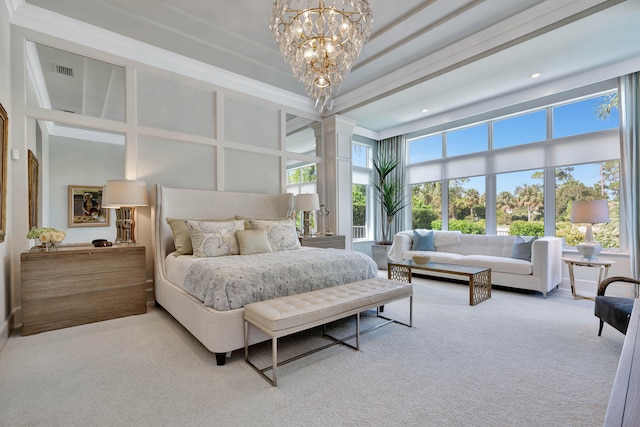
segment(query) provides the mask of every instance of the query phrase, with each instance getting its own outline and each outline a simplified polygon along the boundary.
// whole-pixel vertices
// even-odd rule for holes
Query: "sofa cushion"
[[[413,241],[412,250],[427,251],[435,251],[434,240],[434,232],[431,230],[414,230],[414,236]]]
[[[453,253],[442,252],[434,251],[406,251],[404,254],[404,259],[412,259],[412,255],[425,255],[431,257],[431,262],[443,263],[452,264],[457,264],[459,259],[463,258],[464,256],[459,254]]]
[[[493,272],[527,275],[531,275],[533,272],[532,264],[528,261],[517,259],[498,256],[476,255],[467,255],[457,260],[457,264],[476,267],[490,267]]]
[[[537,239],[537,235],[527,240],[520,236],[517,236],[512,248],[511,258],[520,259],[528,261],[531,261],[532,254],[531,250],[533,242]]]
[[[515,236],[505,235],[488,235],[466,234],[462,234],[458,248],[452,248],[448,247],[442,249],[447,249],[448,252],[454,252],[466,255],[482,255],[493,256],[510,257]]]
[[[462,233],[459,231],[448,231],[434,230],[434,245],[437,251],[442,249],[440,248],[450,245],[458,245],[461,239],[460,238]]]

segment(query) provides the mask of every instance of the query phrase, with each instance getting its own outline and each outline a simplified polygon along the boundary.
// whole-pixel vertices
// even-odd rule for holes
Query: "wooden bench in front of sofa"
[[[277,348],[278,338],[355,315],[356,319],[356,334],[346,338],[337,339],[325,334],[333,342],[325,346],[312,350],[288,360],[280,362],[281,365],[337,344],[344,344],[359,351],[360,325],[360,313],[405,298],[410,298],[409,323],[404,323],[381,316],[378,309],[376,315],[391,322],[399,323],[412,327],[413,289],[412,284],[381,278],[373,278],[329,288],[252,303],[244,306],[245,334],[245,361],[273,386],[277,386],[277,369],[278,363]],[[249,325],[259,328],[272,338],[272,365],[261,370],[249,360],[249,348],[248,343]],[[355,346],[345,342],[355,337],[356,341]],[[271,379],[265,372],[272,370]]]

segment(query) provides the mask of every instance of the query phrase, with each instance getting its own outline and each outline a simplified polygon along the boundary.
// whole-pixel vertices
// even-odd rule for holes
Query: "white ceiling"
[[[378,132],[402,128],[468,105],[618,64],[640,59],[640,0],[400,0],[369,0],[374,18],[372,36],[342,87],[331,114],[337,113],[351,119],[360,126]],[[303,86],[294,77],[281,56],[268,28],[272,0],[26,0],[27,4],[52,11],[119,34],[256,80],[296,94],[304,94]],[[539,79],[528,78],[534,72],[543,73]]]

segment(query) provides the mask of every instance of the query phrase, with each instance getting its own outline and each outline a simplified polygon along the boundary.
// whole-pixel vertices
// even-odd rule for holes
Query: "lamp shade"
[[[125,206],[133,207],[138,206],[147,206],[148,204],[146,184],[144,181],[132,180],[109,180],[103,188],[103,207],[108,207],[117,208]]]
[[[295,209],[301,211],[314,211],[320,209],[319,202],[319,198],[318,194],[300,194],[296,196],[295,203]]]
[[[606,200],[592,200],[588,201],[577,201],[573,203],[571,213],[570,221],[573,223],[587,223],[591,224],[600,223],[606,223],[610,221],[609,214],[608,204]]]

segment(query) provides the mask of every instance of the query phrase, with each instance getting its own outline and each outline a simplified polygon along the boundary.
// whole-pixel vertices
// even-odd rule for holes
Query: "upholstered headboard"
[[[175,250],[172,231],[166,220],[167,217],[179,219],[192,219],[196,220],[209,219],[224,219],[233,217],[237,215],[250,218],[271,218],[288,216],[292,214],[294,198],[293,194],[266,194],[227,192],[203,190],[171,188],[160,185],[156,185],[152,207],[153,240],[154,258],[156,265],[155,272],[161,269],[164,274],[164,260],[167,254]]]

